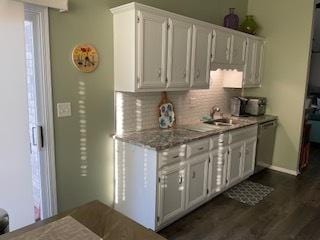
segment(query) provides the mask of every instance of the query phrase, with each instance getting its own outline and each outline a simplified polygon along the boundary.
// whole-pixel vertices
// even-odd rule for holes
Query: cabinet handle
[[[183,79],[187,78],[186,77],[186,70],[184,70],[183,75]]]
[[[162,73],[161,68],[161,66],[158,70],[158,77],[160,78]]]
[[[200,70],[197,70],[196,75],[197,80],[200,76]]]
[[[239,153],[239,158],[243,157],[242,156],[242,153],[240,151]]]
[[[179,179],[179,181],[178,182],[180,186],[183,182],[183,178],[180,174]]]
[[[205,148],[203,147],[198,148],[199,151],[201,151]]]
[[[179,158],[179,155],[177,155],[172,158],[176,159]]]
[[[192,176],[193,179],[197,178],[196,177],[196,173],[197,172],[193,171]]]

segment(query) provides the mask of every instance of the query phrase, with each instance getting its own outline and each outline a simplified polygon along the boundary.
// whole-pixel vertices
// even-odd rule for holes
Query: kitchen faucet
[[[210,112],[210,115],[213,120],[214,118],[214,116],[216,112],[220,112],[221,110],[219,107],[215,106],[213,107],[212,108]]]

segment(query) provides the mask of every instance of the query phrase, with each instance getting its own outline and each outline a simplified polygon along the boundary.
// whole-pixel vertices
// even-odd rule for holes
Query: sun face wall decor
[[[94,71],[97,67],[99,63],[99,58],[98,54],[96,50],[92,45],[86,44],[79,44],[73,49],[72,56],[72,61],[76,68],[80,71],[85,73],[89,73]]]

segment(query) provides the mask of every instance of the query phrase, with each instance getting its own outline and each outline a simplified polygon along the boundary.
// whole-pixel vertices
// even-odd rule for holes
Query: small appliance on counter
[[[244,97],[247,99],[247,103],[245,108],[245,112],[250,115],[254,116],[258,116],[263,115],[265,114],[266,110],[267,99],[264,97]]]
[[[248,99],[244,97],[232,97],[231,100],[231,115],[234,116],[240,117],[241,116],[247,116],[246,110],[246,106],[248,101]]]

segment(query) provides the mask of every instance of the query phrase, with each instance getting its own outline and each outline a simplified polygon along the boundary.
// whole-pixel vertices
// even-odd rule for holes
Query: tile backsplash
[[[223,89],[223,71],[219,70],[211,73],[210,89],[206,90],[195,90],[184,92],[168,92],[168,99],[174,104],[177,126],[182,125],[196,123],[205,115],[209,115],[210,109],[214,106],[220,107],[222,112],[226,113],[230,113],[230,99],[232,96],[241,95],[241,89]],[[158,107],[160,100],[160,93],[136,93],[116,92],[116,129],[117,133],[120,133],[128,131],[134,131],[159,127],[158,116]]]

